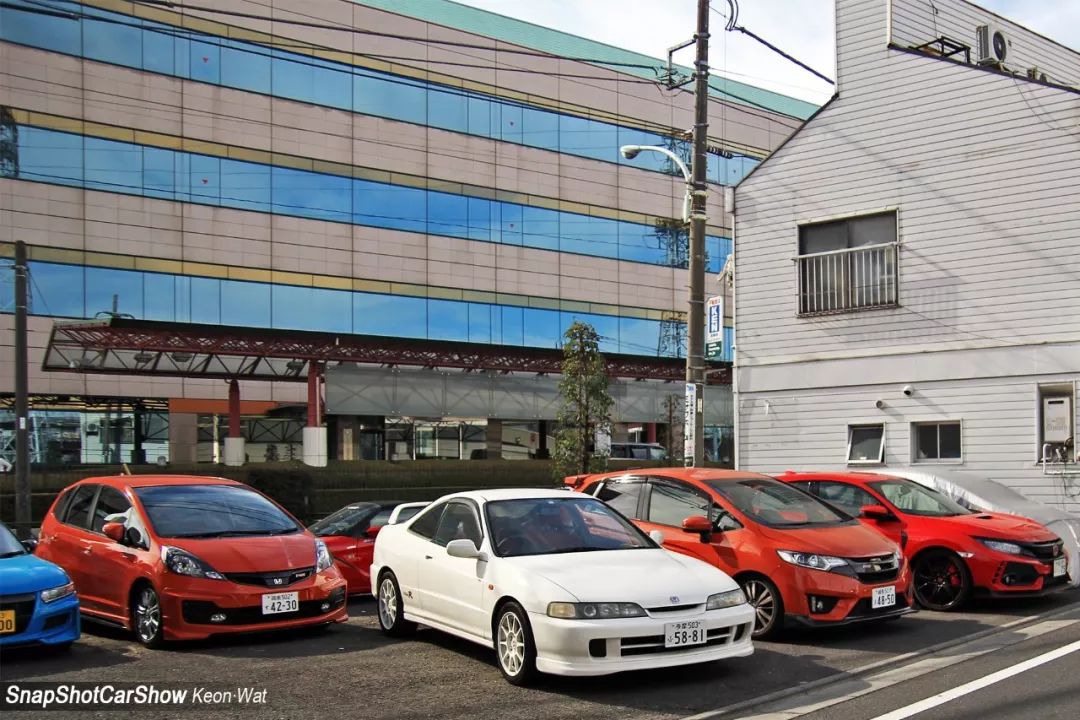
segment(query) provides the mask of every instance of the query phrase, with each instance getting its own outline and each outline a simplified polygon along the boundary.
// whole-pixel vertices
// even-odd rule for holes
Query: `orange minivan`
[[[730,470],[681,468],[657,468],[567,477],[566,484],[603,500],[648,532],[661,534],[665,548],[704,560],[726,572],[739,583],[756,613],[755,638],[773,637],[788,623],[817,626],[896,618],[914,612],[910,571],[895,543],[846,514],[799,489],[763,475]]]
[[[77,482],[60,494],[42,522],[36,554],[64,568],[75,584],[84,617],[130,629],[144,646],[157,647],[166,641],[198,639],[217,634],[328,624],[346,621],[346,583],[326,547],[275,502],[245,484],[211,477],[141,475],[91,478]]]

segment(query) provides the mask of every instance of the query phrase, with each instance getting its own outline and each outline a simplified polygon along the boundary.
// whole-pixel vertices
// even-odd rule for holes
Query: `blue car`
[[[44,645],[65,649],[80,637],[79,601],[73,583],[65,572],[57,565],[32,555],[5,525],[0,522],[0,648],[21,645]]]

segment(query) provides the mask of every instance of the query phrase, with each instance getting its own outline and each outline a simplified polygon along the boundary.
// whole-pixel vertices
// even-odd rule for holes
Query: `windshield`
[[[203,538],[286,534],[300,532],[301,528],[285,513],[262,495],[242,486],[228,485],[167,485],[136,488],[135,492],[143,505],[151,525],[160,536],[174,538]]]
[[[894,479],[890,480],[876,481],[869,483],[900,511],[912,515],[942,517],[972,514],[971,511],[937,491],[905,479]]]
[[[373,503],[360,503],[344,507],[311,525],[309,529],[317,536],[325,536],[352,535],[356,532],[366,530],[371,517],[379,510],[379,506]]]
[[[485,510],[493,547],[497,555],[504,557],[612,550],[657,548],[656,544],[628,521],[600,501],[592,498],[536,498],[495,501],[486,504]]]
[[[5,526],[0,523],[0,558],[5,558],[25,554],[26,550],[10,530]]]
[[[779,528],[791,528],[845,523],[854,521],[850,516],[793,486],[769,478],[748,478],[740,480],[715,480],[707,482],[712,489],[746,515],[755,521],[767,526]]]

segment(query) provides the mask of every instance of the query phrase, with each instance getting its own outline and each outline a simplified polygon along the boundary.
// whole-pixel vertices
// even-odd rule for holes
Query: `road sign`
[[[705,341],[705,355],[707,359],[718,358],[723,352],[724,316],[724,295],[710,297],[706,302],[706,315],[707,323]]]

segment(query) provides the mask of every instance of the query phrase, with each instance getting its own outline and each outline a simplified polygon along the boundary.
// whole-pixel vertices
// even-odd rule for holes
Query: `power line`
[[[835,81],[812,67],[796,58],[787,52],[744,27],[737,24],[739,12],[738,0],[727,0],[730,11],[729,15],[725,15],[715,8],[710,6],[713,11],[726,19],[725,30],[731,32],[739,32],[746,35],[793,63],[830,84],[835,85]]]

